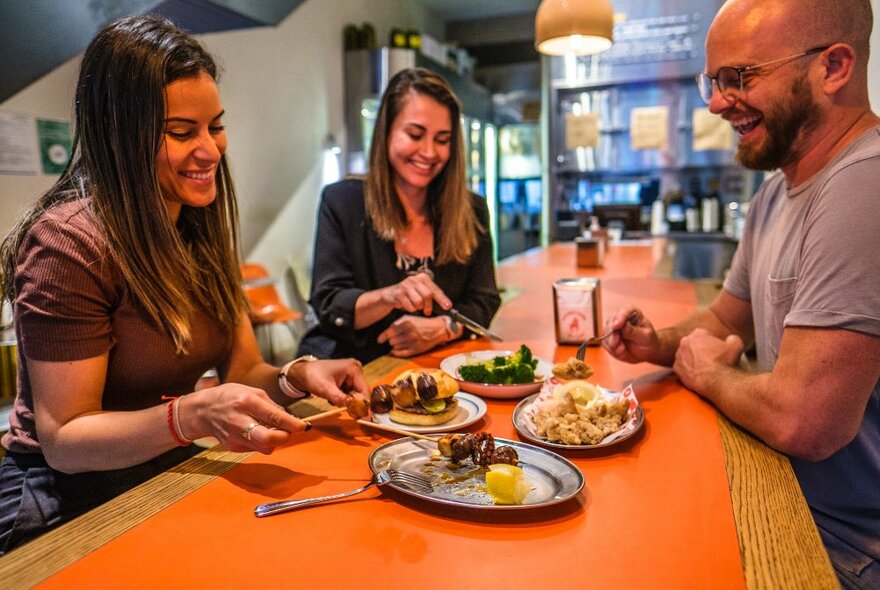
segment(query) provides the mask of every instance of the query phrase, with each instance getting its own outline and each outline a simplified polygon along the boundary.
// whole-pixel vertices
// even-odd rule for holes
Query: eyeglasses
[[[701,98],[708,104],[711,100],[713,92],[713,83],[725,99],[735,98],[732,93],[743,91],[743,74],[750,71],[759,69],[771,65],[799,58],[824,51],[831,45],[808,49],[801,53],[750,66],[739,67],[727,66],[719,68],[715,76],[702,72],[695,76]]]

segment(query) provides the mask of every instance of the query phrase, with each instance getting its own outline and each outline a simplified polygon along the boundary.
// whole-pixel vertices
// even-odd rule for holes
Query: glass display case
[[[545,206],[542,180],[541,141],[540,126],[536,123],[518,123],[502,126],[499,131],[498,144],[498,162],[499,166],[497,206],[498,216],[498,256],[504,258],[539,245],[540,241],[542,212]]]

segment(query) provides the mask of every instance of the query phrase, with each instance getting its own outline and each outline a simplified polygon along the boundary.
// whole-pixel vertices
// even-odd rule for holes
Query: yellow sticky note
[[[565,141],[567,150],[573,150],[577,148],[594,148],[598,145],[599,135],[599,117],[597,113],[576,114],[570,113],[565,116]]]
[[[697,108],[692,112],[693,146],[693,151],[718,150],[728,150],[733,148],[734,141],[732,128],[728,122],[724,121],[721,117],[710,112],[708,108]]]
[[[634,150],[643,149],[665,149],[668,145],[668,131],[669,111],[667,106],[633,108],[631,112],[630,127],[631,146]]]

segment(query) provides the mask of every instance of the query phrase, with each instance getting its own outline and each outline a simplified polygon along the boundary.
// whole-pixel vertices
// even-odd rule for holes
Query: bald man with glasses
[[[604,346],[617,359],[671,366],[683,383],[768,445],[788,455],[842,585],[846,588],[880,588],[880,263],[880,119],[871,111],[868,95],[868,57],[873,15],[869,0],[727,0],[712,23],[706,40],[706,70],[696,77],[699,89],[710,110],[729,122],[738,135],[737,160],[750,169],[780,172],[767,178],[753,199],[744,234],[721,293],[709,308],[672,327],[658,330],[640,312],[636,324],[627,321],[634,309],[628,306],[612,314],[605,327],[616,331]],[[743,350],[754,342],[759,357],[755,371],[738,368]]]

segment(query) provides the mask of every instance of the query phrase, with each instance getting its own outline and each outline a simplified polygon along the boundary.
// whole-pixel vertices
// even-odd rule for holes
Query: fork
[[[606,333],[600,336],[590,338],[581,344],[577,351],[576,356],[578,360],[583,361],[585,357],[585,353],[588,346],[600,343],[610,337],[615,331],[614,329],[606,331]],[[633,311],[627,318],[626,321],[632,325],[634,325],[638,322],[639,315],[637,311]]]
[[[373,486],[382,486],[389,483],[398,484],[420,493],[429,493],[433,491],[433,486],[430,481],[424,478],[410,473],[390,469],[380,471],[374,474],[370,481],[363,486],[353,490],[336,494],[296,500],[291,500],[262,504],[256,507],[254,511],[257,517],[264,517],[305,507],[347,497],[361,493]]]

